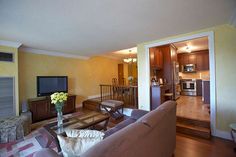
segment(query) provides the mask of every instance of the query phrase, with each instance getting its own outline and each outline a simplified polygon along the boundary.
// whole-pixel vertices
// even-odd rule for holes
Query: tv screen
[[[67,76],[37,76],[37,96],[48,96],[54,93],[55,92],[68,92],[68,80]]]

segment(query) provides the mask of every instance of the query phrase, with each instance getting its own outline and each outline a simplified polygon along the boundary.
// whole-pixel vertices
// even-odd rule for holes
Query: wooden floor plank
[[[199,138],[189,136],[181,134],[177,134],[176,139],[176,148],[174,157],[236,157],[236,154],[233,149],[235,145],[234,144],[232,141],[224,140],[219,138],[213,137],[212,136],[211,140],[207,140]]]

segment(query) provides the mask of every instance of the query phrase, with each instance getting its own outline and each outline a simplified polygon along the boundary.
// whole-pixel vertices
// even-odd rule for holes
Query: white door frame
[[[210,106],[211,110],[210,114],[211,128],[211,134],[214,136],[216,136],[216,87],[215,64],[215,60],[214,41],[214,32],[212,31],[207,32],[199,33],[191,35],[187,35],[183,37],[179,37],[162,41],[146,45],[145,46],[146,59],[145,57],[146,66],[145,69],[146,67],[147,72],[145,77],[149,79],[146,79],[146,84],[148,84],[149,86],[146,87],[150,87],[150,68],[149,52],[149,48],[159,46],[187,40],[191,40],[196,38],[207,37],[208,37],[209,54],[210,72]],[[148,98],[149,102],[146,103],[149,104],[150,104],[150,91],[151,90],[147,89],[146,90],[148,93]]]

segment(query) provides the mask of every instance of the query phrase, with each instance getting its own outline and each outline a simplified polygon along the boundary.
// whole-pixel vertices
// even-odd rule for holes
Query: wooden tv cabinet
[[[55,117],[57,116],[57,112],[56,112],[54,104],[51,103],[51,101],[50,97],[38,97],[40,98],[29,99],[28,101],[30,110],[32,113],[32,121],[33,123],[44,120]],[[76,111],[76,95],[69,95],[67,100],[63,108],[63,114],[66,114],[71,113]]]

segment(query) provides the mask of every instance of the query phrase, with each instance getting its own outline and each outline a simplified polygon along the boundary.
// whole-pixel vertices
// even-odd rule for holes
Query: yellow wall
[[[36,88],[36,76],[57,76],[64,75],[68,76],[68,93],[77,95],[77,104],[79,104],[85,99],[89,96],[99,95],[100,91],[99,84],[111,84],[112,78],[117,78],[118,70],[118,65],[119,61],[117,60],[110,59],[103,57],[93,57],[87,60],[69,58],[52,56],[36,54],[23,52],[19,52],[19,66],[20,98],[20,102],[27,100],[28,98],[32,98],[36,97],[37,93]]]
[[[228,125],[231,123],[236,122],[236,105],[235,101],[236,93],[236,74],[235,70],[236,64],[236,28],[229,25],[222,25],[202,30],[180,35],[158,40],[140,44],[138,46],[138,61],[139,95],[139,103],[141,108],[145,109],[149,109],[149,105],[147,102],[149,96],[146,92],[147,90],[145,85],[148,80],[145,78],[147,71],[145,68],[146,64],[145,58],[147,58],[145,51],[145,45],[171,39],[208,31],[214,31],[215,39],[215,60],[216,66],[215,64],[216,72],[216,129],[223,131],[229,131]]]
[[[0,52],[12,52],[14,55],[14,60],[13,64],[12,62],[0,62],[0,76],[9,76],[14,77],[15,81],[15,99],[16,111],[16,115],[20,114],[19,113],[19,100],[18,83],[18,49],[16,48],[4,46],[0,46]]]

